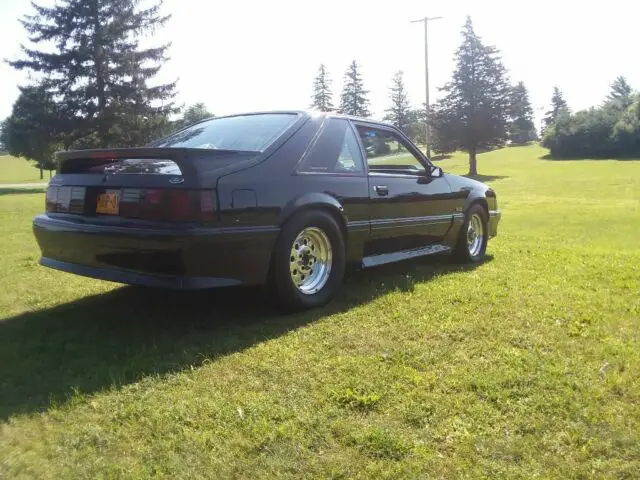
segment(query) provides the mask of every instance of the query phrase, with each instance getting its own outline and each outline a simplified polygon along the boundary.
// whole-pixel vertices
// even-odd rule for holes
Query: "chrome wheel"
[[[301,293],[308,294],[314,294],[323,288],[327,282],[330,276],[332,261],[332,251],[331,244],[328,237],[324,231],[316,227],[307,227],[299,233],[293,243],[290,253],[290,276],[294,284]]]
[[[474,213],[471,217],[468,223],[467,236],[467,246],[470,256],[475,257],[480,254],[484,243],[484,228],[482,219],[478,213]]]

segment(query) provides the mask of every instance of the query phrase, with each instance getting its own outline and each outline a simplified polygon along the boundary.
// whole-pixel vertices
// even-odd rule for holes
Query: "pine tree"
[[[519,145],[525,144],[536,139],[537,135],[533,118],[533,110],[529,98],[528,91],[522,81],[514,85],[510,90],[508,113],[509,121],[508,125],[509,139],[512,144]]]
[[[624,76],[618,76],[610,87],[610,93],[608,94],[606,103],[611,106],[618,109],[623,110],[627,109],[633,102],[633,90],[626,80]]]
[[[312,103],[311,107],[323,112],[328,112],[333,110],[334,106],[332,102],[332,93],[330,89],[331,81],[328,76],[325,66],[321,64],[318,71],[318,74],[314,80],[313,85]]]
[[[545,113],[544,124],[545,128],[551,125],[555,124],[559,117],[564,114],[568,114],[570,111],[567,103],[559,87],[553,86],[553,92],[551,102],[551,110]]]
[[[406,133],[408,128],[409,120],[410,107],[403,79],[403,71],[397,71],[393,78],[389,94],[391,106],[386,110],[387,114],[384,119],[392,124]]]
[[[496,48],[483,45],[481,40],[474,31],[471,19],[468,17],[462,31],[463,42],[456,52],[456,67],[450,82],[440,89],[445,95],[434,107],[430,123],[439,144],[437,149],[443,153],[459,149],[469,152],[469,175],[477,175],[477,166],[476,155],[479,150],[503,145],[507,137],[507,111],[509,99],[509,87],[506,77],[506,72]]]
[[[166,58],[167,44],[151,48],[142,48],[140,42],[142,35],[163,25],[169,17],[160,15],[160,4],[142,7],[142,0],[59,0],[50,8],[32,3],[36,14],[26,16],[21,22],[29,34],[34,48],[23,47],[24,58],[9,63],[16,68],[37,72],[40,86],[50,93],[58,105],[59,123],[67,133],[66,143],[87,146],[109,147],[141,144],[168,127],[167,116],[175,111],[172,100],[176,83],[153,85],[147,84],[158,72]]]
[[[366,117],[370,116],[368,95],[368,91],[364,89],[363,82],[358,65],[354,59],[350,65],[344,76],[344,82],[339,111],[341,113],[362,117]]]

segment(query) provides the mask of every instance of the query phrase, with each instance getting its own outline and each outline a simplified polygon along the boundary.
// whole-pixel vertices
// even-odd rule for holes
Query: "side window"
[[[354,172],[363,172],[363,161],[359,145],[358,144],[357,139],[352,129],[347,126],[341,151],[336,164],[335,167],[337,171]]]
[[[409,150],[402,139],[394,133],[386,130],[362,126],[358,126],[357,129],[365,150],[368,166],[370,172],[382,171],[387,172],[396,170],[400,173],[411,173],[412,170],[416,170],[425,171],[424,167],[417,157]]]
[[[356,137],[347,120],[331,118],[325,126],[317,142],[303,160],[299,170],[303,172],[316,173],[355,173],[364,174],[364,163]]]

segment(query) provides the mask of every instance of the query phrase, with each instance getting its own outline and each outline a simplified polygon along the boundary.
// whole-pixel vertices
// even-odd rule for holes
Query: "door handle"
[[[377,185],[373,187],[375,191],[379,196],[387,196],[389,192],[388,187],[384,185]]]

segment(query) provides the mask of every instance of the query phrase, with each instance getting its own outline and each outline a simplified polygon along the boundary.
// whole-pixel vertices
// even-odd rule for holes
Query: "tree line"
[[[185,109],[175,104],[176,82],[154,84],[153,80],[167,59],[168,44],[143,47],[141,41],[145,35],[163,26],[171,16],[160,14],[161,3],[150,4],[139,0],[60,0],[50,7],[32,3],[34,13],[23,18],[21,22],[29,35],[31,47],[23,47],[21,58],[7,62],[18,70],[28,71],[34,80],[22,88],[10,115],[1,125],[0,141],[11,154],[34,160],[40,169],[55,169],[53,153],[61,149],[116,147],[142,145],[173,130],[211,115],[203,104],[197,104]]]
[[[640,155],[640,93],[633,90],[624,77],[620,76],[610,85],[610,91],[601,105],[573,113],[570,110],[559,88],[555,86],[552,98],[552,107],[544,119],[543,145],[549,149],[552,158],[620,158]]]
[[[437,152],[446,154],[460,149],[469,153],[469,174],[477,175],[477,152],[509,144],[516,145],[526,144],[538,138],[533,119],[533,111],[526,86],[520,81],[511,86],[497,49],[491,46],[485,46],[474,30],[472,20],[468,17],[462,31],[462,43],[455,53],[456,67],[450,81],[441,88],[442,98],[432,106],[430,118],[426,119],[426,106],[412,109],[404,84],[403,71],[398,71],[393,75],[389,89],[389,103],[383,118],[405,132],[416,143],[424,144],[426,140],[426,126],[428,121],[431,132],[431,147]],[[358,64],[354,60],[345,72],[342,91],[337,112],[364,117],[370,116],[368,92],[364,87]],[[334,111],[331,88],[326,67],[322,63],[314,80],[311,106],[322,111]]]
[[[143,36],[162,27],[170,17],[160,13],[161,4],[140,0],[60,0],[52,6],[33,5],[34,13],[20,20],[29,35],[30,46],[23,48],[22,57],[8,62],[15,68],[29,72],[32,83],[22,87],[10,115],[0,126],[0,143],[12,154],[34,160],[41,170],[54,168],[53,152],[65,149],[112,147],[139,145],[212,115],[202,103],[185,108],[175,104],[176,82],[156,83],[154,79],[167,59],[168,44],[143,46]],[[462,150],[469,153],[469,174],[477,175],[477,152],[506,145],[521,145],[538,139],[529,94],[523,81],[511,83],[496,47],[484,45],[468,17],[461,31],[462,42],[455,53],[455,68],[450,80],[440,88],[442,95],[427,118],[425,104],[413,109],[407,93],[402,71],[395,72],[390,82],[388,107],[383,118],[406,132],[416,143],[426,144],[426,125],[431,129],[431,148],[442,154]],[[640,99],[623,78],[618,78],[603,105],[572,114],[559,89],[554,90],[551,109],[545,118],[543,142],[554,156],[615,156],[640,154]],[[313,83],[312,108],[364,117],[371,116],[369,96],[359,65],[353,60],[346,71],[336,106],[326,66],[321,64]]]

